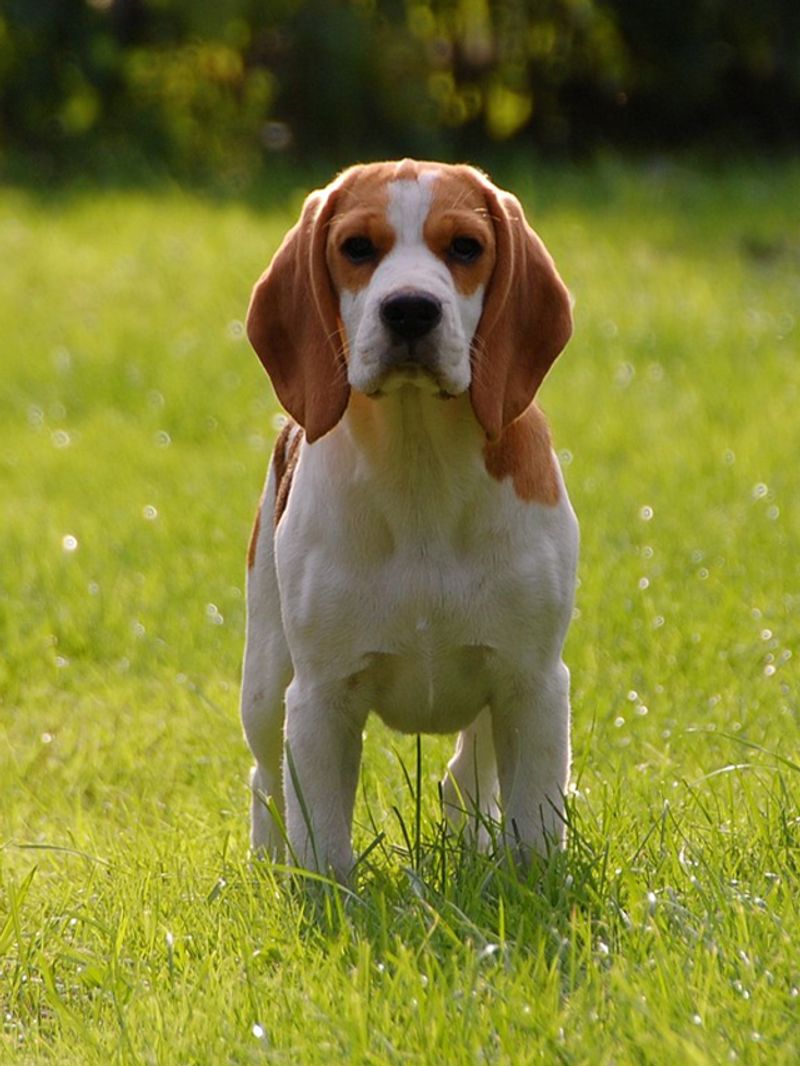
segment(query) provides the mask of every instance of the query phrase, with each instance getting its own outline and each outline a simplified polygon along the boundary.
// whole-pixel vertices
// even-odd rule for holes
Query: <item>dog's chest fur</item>
[[[465,401],[449,401],[447,418],[442,417],[442,402],[409,386],[393,400],[394,421],[382,415],[378,430],[382,437],[363,448],[363,436],[376,429],[353,418],[333,431],[342,437],[334,450],[305,449],[295,474],[290,504],[277,530],[276,553],[286,634],[299,676],[313,676],[317,685],[347,683],[353,713],[374,710],[391,726],[405,732],[451,732],[463,727],[488,703],[500,697],[521,656],[547,651],[551,622],[530,609],[534,588],[536,606],[555,600],[561,563],[544,546],[557,543],[558,525],[564,521],[563,509],[527,503],[520,522],[520,502],[511,482],[489,477],[477,448],[465,447],[465,438],[479,435]],[[519,646],[519,626],[527,628],[531,645]]]

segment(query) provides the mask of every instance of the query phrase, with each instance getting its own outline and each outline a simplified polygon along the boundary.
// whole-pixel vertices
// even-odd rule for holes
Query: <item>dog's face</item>
[[[309,195],[299,220],[256,285],[248,314],[248,335],[286,409],[304,428],[309,443],[333,429],[346,411],[351,389],[377,397],[408,383],[446,397],[468,392],[476,418],[489,440],[497,440],[505,428],[524,411],[572,331],[569,297],[542,242],[528,225],[518,201],[471,167],[405,161],[352,167],[324,189]]]
[[[478,187],[443,178],[437,170],[423,170],[416,178],[404,177],[377,183],[374,175],[362,173],[342,193],[327,235],[326,260],[338,297],[346,341],[347,377],[352,388],[372,396],[409,384],[450,397],[467,391],[472,380],[471,346],[482,313],[486,289],[495,266],[495,236],[484,197]]]

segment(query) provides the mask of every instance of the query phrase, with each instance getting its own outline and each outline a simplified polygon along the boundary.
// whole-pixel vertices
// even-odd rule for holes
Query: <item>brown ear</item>
[[[280,402],[305,431],[306,439],[313,442],[334,427],[343,415],[350,396],[338,314],[338,305],[328,272],[325,251],[327,229],[333,213],[334,196],[323,190],[312,194],[306,200],[300,220],[287,235],[269,266],[254,287],[247,316],[247,331],[250,342],[268,373]]]
[[[528,224],[518,200],[509,194],[500,193],[487,182],[484,187],[489,213],[495,227],[496,261],[473,344],[471,400],[476,417],[490,440],[497,440],[505,427],[515,420],[530,404],[546,373],[569,339],[573,327],[568,292],[542,242]]]

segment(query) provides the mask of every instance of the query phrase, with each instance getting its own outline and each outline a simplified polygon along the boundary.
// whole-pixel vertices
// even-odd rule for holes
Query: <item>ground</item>
[[[576,335],[540,392],[582,528],[580,586],[566,656],[573,675],[574,761],[569,850],[522,878],[443,839],[437,787],[451,741],[402,739],[370,721],[354,839],[363,857],[353,893],[299,889],[280,871],[247,860],[247,755],[237,718],[237,696],[244,623],[244,553],[278,412],[267,382],[242,333],[249,289],[296,212],[300,196],[265,207],[176,192],[69,191],[45,197],[16,187],[0,194],[0,478],[3,504],[0,603],[0,1061],[71,1063],[638,1063],[796,1062],[799,819],[800,453],[800,240],[795,226],[798,165],[698,167],[687,162],[605,163],[588,168],[503,175],[523,200],[575,297]]]

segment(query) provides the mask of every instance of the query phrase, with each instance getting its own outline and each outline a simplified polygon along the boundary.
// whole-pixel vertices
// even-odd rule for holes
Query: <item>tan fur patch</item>
[[[361,206],[353,210],[343,210],[334,219],[329,230],[326,253],[328,268],[337,292],[345,291],[356,292],[367,285],[377,264],[393,247],[396,235],[387,220],[385,208],[377,204],[368,206]],[[369,238],[376,250],[376,257],[360,264],[351,262],[343,253],[343,246],[349,238]]]
[[[247,566],[248,570],[252,570],[255,564],[257,550],[257,546],[260,533],[261,519],[261,512],[263,497],[257,508],[248,546],[247,557]]]
[[[442,171],[434,184],[431,208],[424,225],[423,235],[428,247],[448,264],[458,292],[470,296],[481,284],[486,285],[491,277],[495,263],[495,245],[494,228],[488,213],[486,199],[480,185],[466,168],[453,167]],[[473,238],[481,244],[484,250],[482,255],[472,263],[461,263],[448,254],[454,239],[459,237]]]
[[[292,479],[299,455],[300,444],[303,438],[303,431],[300,427],[292,438],[292,432],[296,425],[292,420],[288,420],[281,430],[273,449],[272,460],[276,493],[273,521],[276,527],[285,509],[288,500]],[[256,512],[247,552],[247,567],[251,570],[255,565],[264,499],[263,494]]]
[[[548,425],[543,414],[535,405],[531,405],[519,418],[506,427],[497,442],[487,441],[484,445],[484,461],[487,472],[498,481],[510,476],[516,494],[521,500],[553,506],[559,501],[560,492]]]
[[[287,505],[293,477],[299,457],[300,448],[303,438],[303,430],[290,420],[282,429],[275,446],[273,454],[273,464],[275,476],[276,494],[273,519],[276,528]]]

